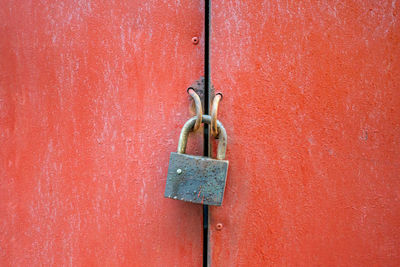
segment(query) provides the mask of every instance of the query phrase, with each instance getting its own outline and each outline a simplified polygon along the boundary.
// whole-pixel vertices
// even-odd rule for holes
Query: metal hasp
[[[185,154],[186,146],[189,132],[192,130],[196,121],[196,116],[186,122],[181,132],[178,147],[178,152],[172,152],[170,157],[167,180],[165,192],[165,197],[185,201],[202,204],[220,206],[222,203],[226,182],[228,166],[228,160],[224,161],[227,143],[227,134],[222,124],[217,120],[217,124],[219,135],[219,142],[218,146],[217,159],[199,156],[189,155]],[[210,124],[212,118],[208,115],[203,115],[202,122]]]
[[[200,77],[200,78],[191,84],[188,89],[193,89],[195,92],[200,98],[202,105],[202,110],[204,110],[204,96],[205,98],[204,85],[205,81],[204,77]],[[211,99],[213,99],[215,95],[215,89],[213,85],[211,84],[210,83],[209,90],[209,95]],[[194,112],[195,108],[195,101],[192,101],[191,105],[192,107],[191,108]],[[192,100],[193,99],[191,95],[190,100]]]

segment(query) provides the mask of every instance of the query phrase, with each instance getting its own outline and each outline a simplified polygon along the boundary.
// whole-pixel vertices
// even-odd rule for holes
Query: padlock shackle
[[[196,122],[197,117],[195,116],[188,120],[184,125],[181,131],[179,140],[177,153],[181,154],[185,154],[187,143],[189,132],[193,131],[193,128]],[[217,159],[221,160],[225,159],[226,150],[227,146],[227,136],[226,131],[222,124],[217,120],[218,137],[219,143],[218,141]],[[202,122],[210,125],[211,123],[211,116],[207,115],[203,115],[202,118]]]

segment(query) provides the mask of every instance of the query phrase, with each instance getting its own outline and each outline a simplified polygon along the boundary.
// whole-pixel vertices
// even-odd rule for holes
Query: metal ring
[[[221,93],[217,93],[213,99],[211,117],[211,134],[216,138],[218,138],[219,132],[218,133],[217,120],[217,116],[219,103],[222,98],[222,94]]]
[[[193,99],[195,103],[196,113],[196,122],[194,126],[193,131],[195,131],[199,129],[202,121],[202,114],[203,114],[202,110],[202,106],[200,98],[193,88],[191,87],[190,87],[186,90]]]

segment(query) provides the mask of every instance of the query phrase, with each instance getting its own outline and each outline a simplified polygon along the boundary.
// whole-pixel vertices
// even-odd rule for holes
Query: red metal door
[[[185,91],[186,87],[203,75],[204,46],[201,37],[198,45],[192,44],[191,38],[203,35],[204,7],[202,1],[16,1],[2,0],[0,12],[0,200],[0,266],[120,266],[200,266],[202,262],[202,207],[163,198],[169,152],[176,150],[180,128],[190,116]]]
[[[395,1],[247,1],[212,1],[211,75],[214,86],[224,93],[224,99],[221,103],[219,119],[223,122],[228,133],[228,157],[230,164],[227,185],[223,206],[210,209],[210,261],[214,266],[400,266],[400,261],[400,84],[400,38],[399,3]],[[219,232],[215,227],[219,222],[224,226]]]
[[[0,217],[0,266],[46,265],[103,266],[198,266],[202,264],[202,206],[163,198],[169,152],[175,151],[180,128],[190,115],[183,89],[203,74],[204,42],[193,45],[190,38],[203,35],[204,7],[202,1],[140,1],[121,3],[100,3],[96,1],[36,2],[2,0],[0,14]],[[400,128],[399,3],[387,1],[330,1],[308,2],[213,1],[211,12],[211,75],[214,86],[225,95],[218,115],[227,130],[229,141],[227,158],[230,162],[227,186],[223,206],[210,208],[209,262],[213,266],[362,266],[366,265],[395,266],[400,264],[400,210],[399,206]],[[201,135],[188,151],[201,155]]]

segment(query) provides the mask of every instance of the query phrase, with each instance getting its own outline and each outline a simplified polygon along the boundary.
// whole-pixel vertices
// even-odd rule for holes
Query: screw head
[[[182,170],[181,169],[177,169],[176,173],[177,171],[177,174],[181,174],[182,172]]]
[[[218,223],[217,225],[216,223],[216,230],[220,231],[220,229],[221,231],[223,227],[222,223]]]
[[[192,43],[196,45],[197,44],[199,43],[199,38],[197,37],[193,37],[192,39]]]

